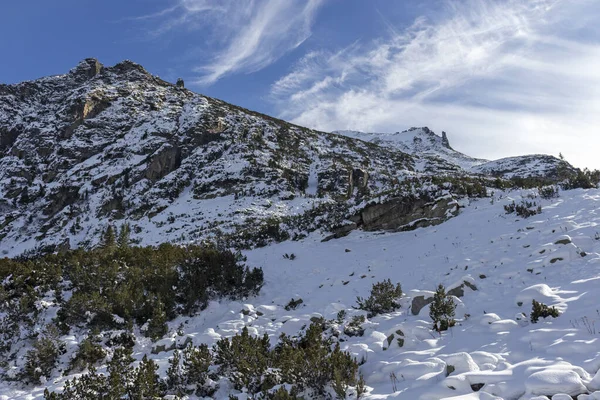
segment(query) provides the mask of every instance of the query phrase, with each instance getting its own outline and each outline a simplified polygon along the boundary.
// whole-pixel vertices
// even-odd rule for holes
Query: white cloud
[[[194,69],[199,75],[193,83],[209,85],[228,75],[239,73],[255,72],[269,65],[304,42],[311,34],[311,28],[317,11],[323,0],[247,0],[243,1],[229,0],[180,0],[177,5],[151,15],[139,17],[137,19],[158,19],[162,21],[152,31],[152,35],[161,35],[176,31],[197,32],[199,48],[209,42],[216,50],[209,53],[208,60]]]
[[[396,131],[412,126],[428,126],[438,131],[447,130],[455,147],[472,155],[491,158],[535,152],[557,154],[562,151],[575,165],[600,168],[600,162],[587,143],[600,144],[600,139],[596,137],[600,116],[597,111],[600,104],[600,53],[599,36],[590,36],[589,26],[600,13],[600,7],[592,1],[503,1],[471,0],[449,3],[444,12],[419,18],[405,30],[390,29],[390,36],[370,43],[356,43],[336,53],[312,52],[298,62],[292,71],[271,86],[272,99],[281,107],[281,116],[294,122],[324,130],[351,129],[374,131]],[[581,29],[588,29],[584,38],[580,33]]]

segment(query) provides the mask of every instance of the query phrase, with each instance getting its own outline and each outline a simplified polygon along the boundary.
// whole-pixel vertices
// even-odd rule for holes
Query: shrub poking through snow
[[[543,186],[538,189],[540,197],[547,200],[557,198],[559,197],[559,192],[558,187],[553,185],[548,185],[550,186]]]
[[[550,316],[556,319],[559,315],[559,311],[554,307],[550,307],[543,303],[538,302],[534,299],[532,302],[532,312],[530,316],[531,323],[537,323],[540,317],[545,318]]]
[[[516,213],[518,217],[526,218],[542,213],[542,207],[535,202],[523,201],[519,204],[516,204],[513,200],[512,204],[504,205],[504,209],[507,214]]]
[[[147,326],[146,335],[154,341],[161,339],[168,331],[167,320],[167,316],[164,309],[164,305],[160,299],[157,299],[154,303],[152,314]]]
[[[367,311],[369,317],[384,313],[391,312],[401,307],[397,300],[402,296],[401,286],[399,283],[394,286],[389,278],[386,280],[373,284],[370,295],[366,300],[361,297],[357,297],[358,309]]]
[[[105,358],[106,354],[105,350],[102,348],[101,337],[97,332],[93,332],[79,344],[79,347],[75,356],[71,361],[70,366],[71,370],[79,371],[94,365],[101,360]]]
[[[454,318],[456,305],[453,299],[446,294],[445,288],[441,283],[436,290],[430,308],[429,315],[433,322],[434,326],[433,328],[438,332],[445,331],[450,327],[454,326],[455,322]]]
[[[40,383],[42,377],[49,377],[56,365],[60,354],[64,352],[64,344],[58,341],[59,333],[54,325],[49,325],[41,336],[33,343],[33,349],[28,351],[26,355],[26,361],[23,373],[25,379],[31,383]]]
[[[44,399],[49,400],[94,399],[153,399],[162,398],[165,394],[165,386],[157,374],[158,367],[154,361],[148,359],[145,354],[137,368],[133,368],[131,364],[134,360],[129,349],[119,348],[115,352],[111,360],[108,364],[107,375],[97,373],[96,369],[92,365],[88,373],[65,383],[62,393],[49,392],[47,388],[44,393]]]
[[[364,315],[352,316],[352,320],[348,323],[344,329],[344,333],[348,336],[352,337],[355,336],[363,336],[365,330],[362,326],[366,319]]]
[[[303,303],[303,301],[301,298],[297,299],[298,300],[292,298],[288,304],[284,307],[286,311],[288,311],[296,309],[299,305]]]

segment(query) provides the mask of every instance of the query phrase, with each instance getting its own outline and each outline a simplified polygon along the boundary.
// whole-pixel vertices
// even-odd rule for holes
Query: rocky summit
[[[94,246],[107,226],[129,224],[135,243],[154,244],[166,241],[184,243],[208,239],[243,248],[258,246],[274,241],[304,237],[308,233],[319,229],[325,238],[338,237],[356,228],[398,230],[438,223],[457,213],[455,203],[440,198],[456,199],[466,194],[450,183],[453,177],[469,177],[471,185],[492,179],[531,178],[558,180],[560,170],[574,172],[571,166],[552,156],[530,156],[491,161],[475,159],[453,150],[445,131],[440,137],[425,127],[394,134],[369,134],[358,132],[318,132],[207,97],[156,77],[134,62],[124,61],[108,68],[95,59],[85,59],[67,73],[12,85],[0,85],[0,242],[3,255],[12,256],[32,251]],[[434,204],[444,204],[433,212]]]

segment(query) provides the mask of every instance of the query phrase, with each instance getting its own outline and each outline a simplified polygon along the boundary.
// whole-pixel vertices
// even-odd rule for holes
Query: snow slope
[[[353,309],[357,296],[367,296],[372,284],[387,278],[401,283],[405,296],[399,311],[367,319],[363,337],[340,336],[341,348],[366,361],[360,368],[369,387],[368,399],[498,399],[527,400],[552,398],[565,399],[578,395],[579,400],[600,398],[600,302],[597,297],[600,286],[600,190],[561,191],[560,197],[552,200],[535,199],[544,207],[542,213],[524,220],[504,213],[503,205],[536,195],[531,191],[498,192],[493,199],[482,199],[466,204],[460,215],[440,225],[409,232],[383,234],[354,231],[348,237],[323,243],[316,233],[301,241],[289,241],[246,252],[248,264],[264,268],[266,283],[260,295],[245,302],[215,302],[193,319],[181,318],[170,322],[170,336],[158,344],[191,338],[195,344],[214,344],[220,337],[234,335],[247,325],[253,334],[268,333],[273,345],[281,333],[295,334],[309,324],[312,316],[334,319],[340,310],[347,310],[348,318],[365,312]],[[476,291],[466,288],[456,310],[458,325],[440,335],[432,331],[427,306],[415,317],[409,309],[412,297],[432,291],[439,282],[451,288],[466,280],[477,287]],[[528,319],[532,298],[556,307],[562,315],[531,324]],[[24,390],[3,382],[0,399],[41,398],[42,388]],[[136,360],[147,354],[159,363],[163,375],[170,352],[150,355],[152,343],[141,336],[135,348]],[[292,297],[305,302],[295,310],[285,311],[284,307]],[[52,389],[60,388],[67,377],[56,377],[47,384]],[[399,329],[404,335],[404,345],[400,348],[397,342]],[[176,336],[175,331],[184,321],[184,336]],[[227,389],[222,389],[215,397],[227,398]],[[283,259],[285,253],[297,255],[295,260]],[[71,348],[80,338],[70,336]],[[389,345],[387,339],[392,333],[396,335]]]

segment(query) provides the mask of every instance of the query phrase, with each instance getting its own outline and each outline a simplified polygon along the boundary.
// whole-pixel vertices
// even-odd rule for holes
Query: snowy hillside
[[[499,160],[491,161],[473,158],[457,151],[452,148],[446,133],[442,131],[442,136],[437,135],[427,127],[419,128],[412,128],[405,131],[393,133],[370,133],[355,131],[334,131],[333,133],[399,149],[400,151],[410,154],[415,158],[417,170],[425,172],[442,171],[453,171],[457,172],[481,174],[511,178],[518,176],[527,177],[552,176],[561,162],[558,158],[547,155],[530,155],[504,158]]]
[[[357,202],[370,193],[378,193],[390,187],[392,180],[412,174],[413,168],[410,156],[345,138],[300,127],[196,94],[155,77],[133,62],[125,61],[112,67],[104,67],[96,60],[88,58],[67,74],[14,85],[0,85],[0,237],[3,255],[13,255],[42,246],[78,247],[96,244],[109,223],[131,225],[133,238],[146,244],[168,241],[184,242],[218,237],[238,239],[240,231],[262,227],[267,230],[274,224],[295,216],[312,221],[340,202]],[[336,219],[325,215],[326,225],[335,224]]]
[[[600,190],[562,191],[559,198],[549,200],[535,199],[542,206],[543,212],[525,220],[504,212],[503,205],[536,195],[531,191],[513,191],[470,202],[459,216],[439,226],[385,235],[355,232],[345,238],[324,243],[314,234],[298,242],[290,241],[246,252],[248,264],[264,268],[266,283],[260,295],[243,302],[213,301],[208,308],[193,318],[180,317],[170,322],[168,337],[154,344],[145,338],[139,338],[134,348],[134,358],[140,360],[145,353],[160,366],[159,375],[165,375],[170,351],[151,354],[152,347],[188,341],[213,345],[219,338],[239,333],[244,326],[254,335],[266,334],[275,342],[281,333],[295,335],[309,324],[312,318],[321,316],[332,321],[329,334],[335,333],[342,349],[365,362],[359,367],[369,387],[364,399],[521,399],[600,399],[600,318],[597,292],[600,280],[600,219],[596,212],[600,199]],[[357,296],[367,296],[372,284],[387,278],[400,283],[405,294],[397,311],[368,318],[362,323],[363,335],[349,336],[343,332],[353,317],[367,314],[354,308]],[[464,296],[455,299],[457,325],[440,334],[433,332],[427,304],[414,316],[411,307],[416,296],[429,295],[439,282],[450,289],[463,284]],[[557,318],[543,318],[535,324],[529,321],[532,299],[556,307],[560,314]],[[4,382],[0,398],[42,398],[42,389],[26,389]],[[51,390],[59,389],[68,377],[55,376],[46,384]],[[227,398],[231,388],[224,384],[214,398]],[[292,298],[304,300],[296,309],[284,309]],[[76,335],[68,337],[70,351],[81,338]],[[54,312],[51,304],[45,304],[42,311],[50,317]],[[347,312],[342,321],[336,321],[341,310]],[[284,259],[283,254],[295,254],[295,259]]]

